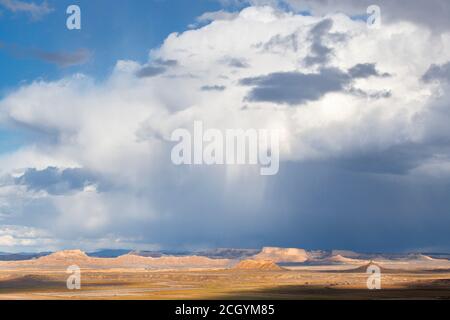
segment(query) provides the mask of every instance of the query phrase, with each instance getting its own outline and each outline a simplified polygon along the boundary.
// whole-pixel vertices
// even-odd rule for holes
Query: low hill
[[[361,258],[362,255],[359,253],[353,251],[347,250],[332,250],[331,255],[334,256],[338,256],[338,255],[342,256],[346,258],[352,258],[356,259],[357,258]]]
[[[326,259],[327,262],[332,263],[345,264],[362,265],[366,264],[370,261],[357,259],[349,258],[345,257],[341,255],[334,255]]]
[[[371,266],[375,266],[379,268],[381,273],[394,273],[397,271],[385,268],[374,262],[370,262],[368,263],[353,269],[347,270],[342,271],[342,272],[349,273],[367,273],[367,271]]]
[[[67,250],[54,253],[37,259],[21,261],[0,261],[0,266],[7,267],[27,267],[62,268],[66,268],[71,265],[76,265],[82,268],[135,268],[158,269],[186,269],[209,268],[228,268],[233,262],[228,259],[213,259],[205,257],[195,256],[163,256],[155,258],[151,257],[145,257],[133,254],[127,254],[114,258],[103,258],[91,257],[82,251],[78,250]]]

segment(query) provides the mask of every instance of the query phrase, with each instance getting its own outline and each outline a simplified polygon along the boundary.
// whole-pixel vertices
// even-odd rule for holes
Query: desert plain
[[[264,248],[260,250],[243,250],[225,249],[186,255],[178,255],[132,252],[113,257],[100,257],[77,250],[62,251],[24,260],[0,261],[0,299],[90,300],[95,299],[120,300],[133,299],[153,300],[168,299],[172,300],[197,299],[418,299],[450,299],[450,260],[447,254],[399,254],[393,255],[363,254],[347,251],[307,251],[302,249]],[[367,286],[368,277],[367,268],[372,265],[379,267],[381,289],[369,290]],[[80,289],[68,289],[67,280],[72,274],[66,271],[69,266],[77,266],[80,271]]]

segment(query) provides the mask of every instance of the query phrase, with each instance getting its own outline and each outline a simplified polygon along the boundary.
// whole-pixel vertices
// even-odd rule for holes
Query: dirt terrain
[[[92,258],[80,251],[70,251],[60,252],[30,260],[0,262],[0,299],[450,299],[450,262],[446,259],[433,259],[429,257],[417,255],[399,259],[382,259],[367,262],[367,259],[346,258],[341,255],[332,256],[328,264],[323,261],[317,265],[289,265],[293,260],[291,250],[286,263],[262,259],[261,255],[254,259],[233,260],[229,259],[213,259],[196,256],[164,256],[159,258],[143,257],[129,254],[115,258]],[[371,264],[376,264],[381,270],[381,290],[368,290],[366,283],[368,278],[367,267]],[[66,285],[66,280],[71,275],[65,272],[69,265],[78,265],[81,269],[81,290],[69,290]],[[284,259],[272,249],[271,254],[275,255],[279,261]]]

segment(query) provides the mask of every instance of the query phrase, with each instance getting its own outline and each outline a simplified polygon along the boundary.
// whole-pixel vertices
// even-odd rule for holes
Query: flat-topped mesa
[[[62,250],[64,251],[59,251],[52,254],[49,256],[60,257],[67,257],[65,258],[73,257],[77,258],[82,257],[88,257],[85,252],[84,252],[80,250]]]
[[[308,260],[308,253],[304,249],[294,248],[286,248],[268,247],[264,247],[261,252],[252,257],[253,260],[271,260],[275,262],[291,262],[300,263],[304,262]]]
[[[277,265],[274,261],[270,260],[243,260],[233,267],[234,270],[249,270],[270,271],[280,271],[284,270],[283,268]]]
[[[144,257],[132,253],[120,256],[113,260],[118,263],[122,263],[125,265],[134,264],[138,265],[140,264],[155,265],[184,266],[205,266],[216,267],[225,266],[229,264],[231,260],[225,259],[212,259],[207,257],[188,255],[190,256],[174,256],[148,257]]]
[[[59,251],[51,254],[47,256],[44,256],[38,259],[40,261],[55,261],[68,260],[72,261],[79,260],[85,260],[90,258],[86,254],[86,253],[80,250],[62,250],[64,251]]]

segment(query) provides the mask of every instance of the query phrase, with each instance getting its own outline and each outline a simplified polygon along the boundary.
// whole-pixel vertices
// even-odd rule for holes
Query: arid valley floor
[[[130,253],[116,257],[102,258],[90,256],[80,251],[64,251],[28,260],[14,261],[0,261],[0,299],[450,299],[450,262],[447,256],[433,257],[419,254],[388,256],[358,254],[351,252],[310,252],[300,249],[265,248],[257,252],[236,252],[228,250],[220,254],[208,255],[171,256],[167,255],[155,256]],[[366,284],[368,276],[366,269],[371,263],[381,267],[381,290],[368,290]],[[69,290],[66,285],[66,280],[70,275],[65,270],[73,264],[81,268],[81,290]]]

